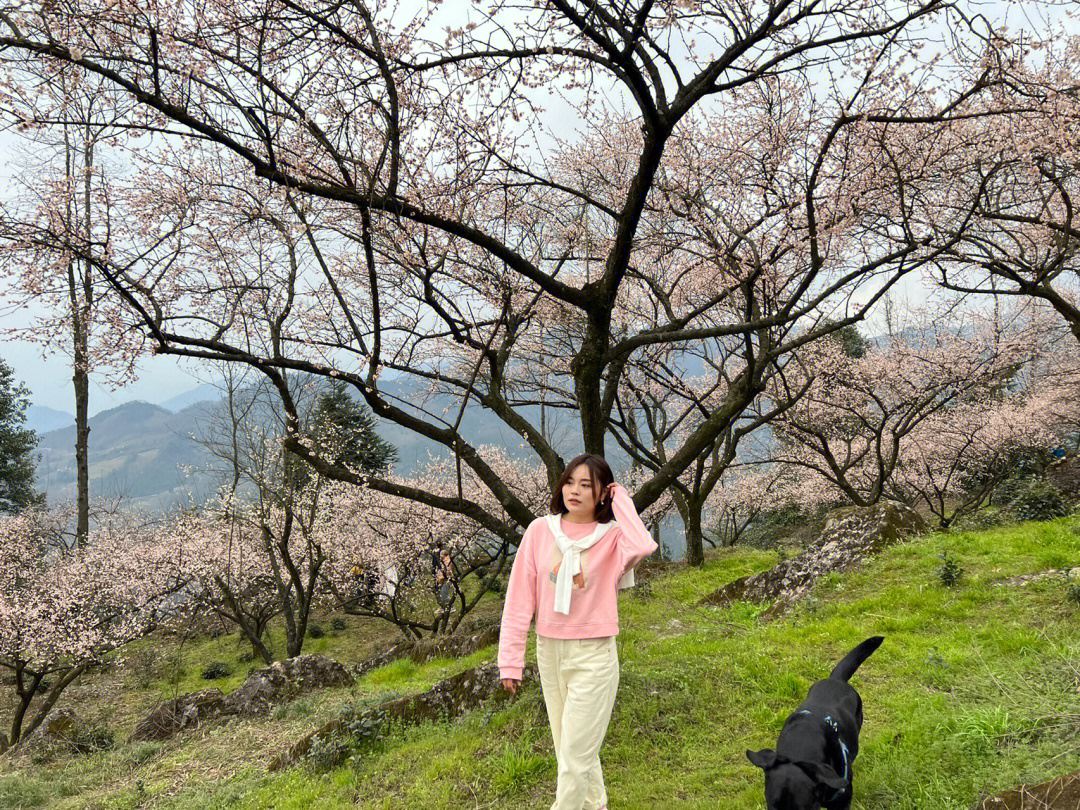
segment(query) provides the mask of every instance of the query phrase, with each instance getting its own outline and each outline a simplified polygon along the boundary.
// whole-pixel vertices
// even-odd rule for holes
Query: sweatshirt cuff
[[[508,679],[522,680],[522,667],[500,667],[500,679]]]

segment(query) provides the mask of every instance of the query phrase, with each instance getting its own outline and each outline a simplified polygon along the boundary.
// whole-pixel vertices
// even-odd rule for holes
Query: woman
[[[553,492],[549,514],[529,524],[512,565],[502,618],[498,662],[503,685],[514,694],[521,681],[527,635],[534,612],[536,619],[538,669],[558,763],[556,800],[550,810],[606,810],[607,798],[598,754],[607,729],[619,681],[619,667],[614,636],[618,634],[617,589],[633,586],[633,568],[657,549],[625,488],[614,482],[610,467],[600,455],[582,454],[568,463]]]

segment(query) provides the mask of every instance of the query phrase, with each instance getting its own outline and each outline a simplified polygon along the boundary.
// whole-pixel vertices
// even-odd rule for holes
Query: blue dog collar
[[[842,778],[845,783],[850,783],[849,752],[848,747],[840,735],[837,722],[827,714],[823,718],[824,724],[834,732],[842,753],[843,767],[843,773]],[[837,800],[846,790],[846,786],[839,789],[829,801],[830,803]],[[813,713],[804,709],[797,713],[806,715],[813,716]]]

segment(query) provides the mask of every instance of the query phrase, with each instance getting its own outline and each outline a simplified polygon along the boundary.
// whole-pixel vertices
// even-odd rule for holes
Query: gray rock
[[[508,700],[513,696],[502,687],[497,662],[491,662],[456,675],[437,684],[427,692],[392,700],[361,712],[348,713],[307,734],[267,766],[272,771],[291,766],[305,757],[315,741],[325,742],[351,733],[350,729],[387,727],[392,722],[411,725],[444,717],[456,717],[478,707],[489,700],[497,704]],[[536,665],[527,664],[523,675],[527,681],[537,677]]]
[[[82,730],[87,726],[69,709],[62,708],[53,710],[22,742],[22,746],[29,747],[42,744],[71,743],[79,737]]]
[[[1067,581],[1080,581],[1080,566],[1069,569],[1049,569],[1042,572],[1017,576],[993,583],[995,587],[1007,586],[1022,587],[1031,583],[1051,578],[1058,578]]]
[[[775,601],[764,616],[770,617],[784,611],[810,592],[818,578],[829,573],[848,570],[866,558],[910,536],[927,531],[926,523],[918,513],[900,502],[883,501],[871,507],[845,507],[834,511],[826,518],[819,538],[798,556],[780,563],[768,571],[738,579],[703,598],[699,604],[721,606],[734,601]]]
[[[92,725],[81,719],[68,708],[54,709],[30,734],[20,740],[19,747],[28,750],[33,750],[38,754],[56,749],[64,749],[81,753],[111,747],[113,740],[112,733],[105,727]]]
[[[276,662],[265,668],[256,671],[239,687],[224,698],[221,713],[229,715],[256,716],[267,715],[273,705],[286,702],[301,694],[322,688],[351,685],[355,680],[342,664],[326,656],[311,654]]]
[[[183,729],[196,726],[205,721],[220,715],[223,707],[224,696],[220,689],[212,688],[183,695],[172,700],[161,703],[138,723],[131,737],[132,740],[163,740],[171,737]]]

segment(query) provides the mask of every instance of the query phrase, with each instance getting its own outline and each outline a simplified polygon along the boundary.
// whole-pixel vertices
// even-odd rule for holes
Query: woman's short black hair
[[[614,476],[606,460],[601,456],[594,454],[581,454],[568,463],[555,486],[550,506],[550,513],[555,514],[564,514],[568,512],[563,499],[562,490],[574,470],[582,464],[586,465],[590,471],[593,486],[601,492],[614,481]],[[594,517],[598,522],[608,522],[615,520],[610,497],[603,502],[597,504]]]

